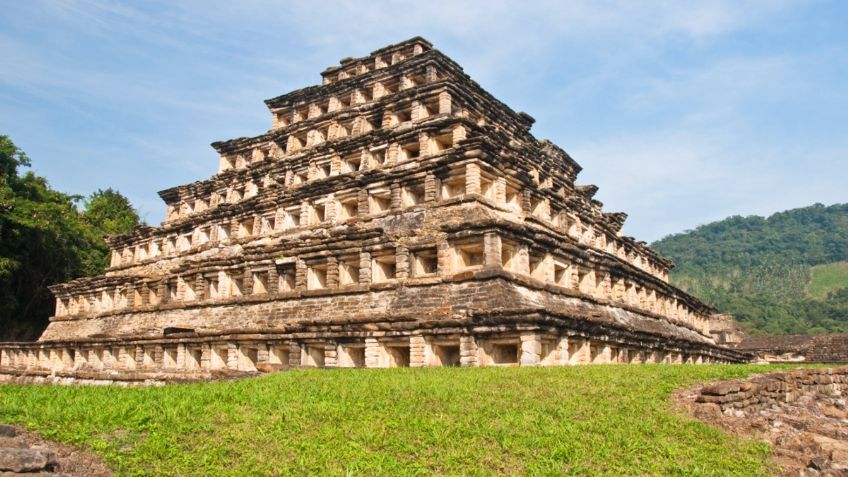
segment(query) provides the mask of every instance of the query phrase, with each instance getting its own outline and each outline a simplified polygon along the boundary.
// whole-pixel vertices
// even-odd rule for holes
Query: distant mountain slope
[[[811,268],[811,278],[806,290],[808,295],[812,297],[819,298],[825,297],[830,293],[838,289],[845,288],[848,284],[848,262],[838,262],[826,264],[818,265]]]
[[[699,227],[695,230],[670,236],[651,244],[659,253],[674,260],[677,266],[670,276],[673,282],[723,311],[733,313],[751,332],[794,333],[848,331],[848,268],[838,262],[848,261],[848,204],[838,204],[827,207],[818,205],[777,213],[767,218],[756,216],[742,217],[736,216]]]

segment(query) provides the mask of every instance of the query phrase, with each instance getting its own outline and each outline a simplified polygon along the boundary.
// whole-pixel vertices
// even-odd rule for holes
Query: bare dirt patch
[[[111,477],[113,473],[100,458],[90,451],[76,447],[46,440],[37,434],[18,426],[10,426],[0,425],[0,452],[4,449],[11,450],[9,454],[21,453],[13,450],[32,450],[47,456],[46,463],[42,469],[32,470],[26,472],[40,472],[32,475],[50,475],[76,477]],[[7,475],[1,470],[0,470],[0,474]]]

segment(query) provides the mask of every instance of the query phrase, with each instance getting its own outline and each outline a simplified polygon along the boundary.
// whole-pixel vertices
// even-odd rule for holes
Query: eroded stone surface
[[[848,475],[848,417],[845,394],[848,389],[848,368],[806,369],[755,376],[745,380],[736,380],[705,385],[680,393],[680,400],[694,416],[736,434],[763,439],[773,444],[775,462],[782,468],[783,475]]]
[[[16,430],[13,437],[6,437],[0,438],[0,477],[24,475],[23,476],[111,477],[113,472],[93,453],[75,447],[48,441],[31,432],[11,426],[2,426]]]

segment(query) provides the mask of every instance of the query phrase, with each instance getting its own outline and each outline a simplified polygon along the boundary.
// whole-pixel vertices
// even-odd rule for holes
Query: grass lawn
[[[807,286],[807,293],[813,297],[822,298],[826,297],[828,293],[843,288],[848,288],[848,262],[837,262],[833,263],[815,266],[811,268],[811,279]]]
[[[672,411],[668,398],[673,389],[699,382],[736,377],[777,369],[773,366],[618,365],[547,368],[471,368],[291,371],[238,381],[128,389],[110,387],[0,386],[0,422],[21,424],[49,438],[93,448],[120,475],[483,475],[506,474],[559,475],[769,475],[769,449],[765,444],[737,439]]]

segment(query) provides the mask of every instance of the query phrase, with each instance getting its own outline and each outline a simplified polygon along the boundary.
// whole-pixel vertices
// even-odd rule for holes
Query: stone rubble
[[[0,424],[0,477],[22,476],[31,477],[37,476],[64,477],[111,477],[112,473],[102,461],[91,453],[69,446],[45,441],[35,434],[10,425]]]
[[[848,392],[848,367],[838,368],[811,368],[754,376],[748,379],[719,382],[688,390],[680,399],[694,416],[736,434],[762,439],[772,444],[775,463],[782,468],[782,476],[848,476],[848,410],[845,405]]]

